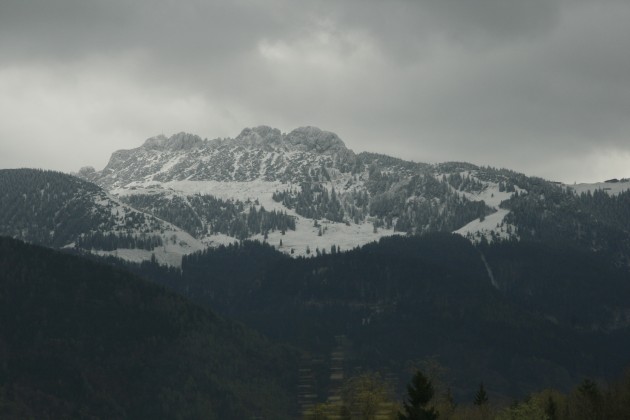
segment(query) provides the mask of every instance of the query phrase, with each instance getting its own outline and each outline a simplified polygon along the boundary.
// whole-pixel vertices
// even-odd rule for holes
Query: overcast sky
[[[226,0],[0,0],[0,167],[36,167],[72,171],[89,164],[101,170],[114,150],[137,147],[149,136],[187,131],[209,138],[234,137],[245,127],[267,124],[287,132],[298,126],[311,125],[337,133],[354,151],[373,151],[425,162],[456,160],[519,170],[523,173],[571,183],[630,176],[630,4],[629,0],[303,0]]]

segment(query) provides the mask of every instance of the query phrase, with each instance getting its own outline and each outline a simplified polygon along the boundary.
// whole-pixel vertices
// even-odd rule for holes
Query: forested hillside
[[[528,194],[516,194],[501,205],[511,211],[506,217],[506,222],[516,226],[516,233],[520,238],[548,243],[578,246],[587,251],[594,251],[609,257],[611,263],[621,266],[630,267],[630,190],[611,195],[603,189],[578,193],[570,189],[561,188],[552,184],[542,182],[531,186]]]
[[[337,253],[334,248],[317,258],[290,258],[265,245],[247,242],[191,255],[184,258],[181,272],[166,272],[154,264],[146,264],[136,270],[223,314],[240,320],[277,340],[289,342],[325,359],[339,346],[339,337],[343,337],[345,373],[361,369],[377,370],[402,379],[410,363],[433,358],[453,373],[452,391],[457,398],[467,398],[481,379],[492,393],[509,397],[523,396],[535,389],[551,387],[567,390],[585,376],[603,378],[616,374],[630,362],[626,350],[630,344],[628,321],[630,293],[625,273],[611,266],[595,254],[577,254],[557,248],[542,248],[534,242],[512,242],[477,248],[458,235],[433,234],[420,237],[388,238],[349,252]],[[324,374],[318,384],[321,393],[328,385]],[[573,261],[571,255],[581,255]]]
[[[77,248],[102,254],[117,254],[117,250],[123,250],[130,259],[149,259],[154,255],[162,262],[178,266],[183,254],[202,249],[203,245],[193,237],[176,226],[154,216],[135,209],[113,197],[96,185],[73,176],[57,172],[32,169],[0,170],[0,235],[6,236],[54,248]]]
[[[191,304],[187,300],[126,272],[101,264],[6,238],[0,238],[0,418],[253,418],[294,418],[297,408],[297,351],[270,344],[265,338],[238,324],[222,319],[210,311]]]

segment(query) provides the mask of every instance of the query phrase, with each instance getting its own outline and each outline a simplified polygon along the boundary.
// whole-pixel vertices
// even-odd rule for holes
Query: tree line
[[[82,234],[76,239],[75,246],[82,249],[91,250],[89,249],[110,251],[122,248],[135,249],[141,249],[151,251],[163,245],[162,237],[158,235],[146,235],[144,234],[138,235],[127,233],[113,233],[89,232],[91,233]]]
[[[330,419],[359,420],[497,420],[621,420],[630,418],[630,368],[621,377],[609,383],[597,382],[587,378],[568,392],[563,392],[553,389],[545,389],[533,392],[523,399],[511,401],[494,399],[490,396],[481,381],[471,400],[461,403],[455,403],[450,389],[437,378],[433,378],[419,370],[415,371],[406,387],[406,391],[402,399],[397,397],[391,384],[378,373],[367,372],[356,375],[346,380],[341,387],[340,398],[334,398],[303,410],[303,417],[308,420],[325,420]]]
[[[267,210],[256,201],[245,202],[238,200],[223,200],[214,196],[205,194],[196,194],[184,197],[176,195],[172,196],[165,194],[134,194],[122,198],[126,203],[174,224],[197,238],[215,234],[223,234],[240,239],[245,239],[254,235],[277,231],[295,230],[295,217],[288,215],[285,211]]]

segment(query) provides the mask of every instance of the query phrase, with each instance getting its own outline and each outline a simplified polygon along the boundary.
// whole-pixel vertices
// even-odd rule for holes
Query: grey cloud
[[[124,50],[144,50],[165,60],[192,59],[199,55],[211,55],[219,58],[250,46],[262,33],[274,34],[279,25],[276,16],[259,3],[240,0],[221,2],[154,0],[127,1],[113,0],[105,2],[93,0],[19,1],[9,0],[2,3],[0,17],[0,32],[4,52],[21,59],[46,57],[52,59],[75,59],[87,54],[102,53]]]
[[[390,2],[349,0],[342,2],[327,0],[299,4],[287,1],[256,2],[241,0],[222,2],[155,0],[124,1],[116,0],[105,2],[93,0],[34,0],[28,1],[8,0],[3,2],[0,18],[0,32],[4,51],[23,57],[44,54],[64,58],[88,53],[137,48],[154,50],[155,54],[163,54],[165,59],[178,57],[192,59],[200,53],[209,53],[218,57],[251,48],[261,37],[276,38],[291,38],[319,19],[333,19],[342,27],[358,28],[369,32],[389,50],[399,50],[401,56],[412,54],[416,46],[436,32],[464,42],[481,35],[487,40],[539,33],[552,25],[558,17],[558,0],[533,0],[525,2],[496,0],[431,0],[417,1],[399,0]]]
[[[427,0],[386,2],[353,0],[338,2],[332,0],[327,4],[331,7],[329,13],[346,26],[362,28],[371,33],[392,57],[404,63],[408,63],[422,57],[424,48],[436,39],[444,39],[467,48],[482,49],[524,38],[538,38],[551,30],[561,17],[561,0],[506,1],[502,0]]]

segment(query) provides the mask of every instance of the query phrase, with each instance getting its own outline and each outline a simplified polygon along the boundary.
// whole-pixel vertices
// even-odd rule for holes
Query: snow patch
[[[459,229],[453,232],[469,239],[475,243],[478,243],[483,236],[488,242],[492,242],[495,239],[507,239],[516,237],[516,228],[513,226],[505,223],[504,220],[505,216],[509,213],[509,210],[500,208],[494,213],[486,216],[482,219],[475,219]]]
[[[249,239],[268,243],[282,252],[295,256],[316,255],[317,249],[330,252],[332,246],[347,250],[378,240],[382,237],[397,234],[393,229],[378,228],[375,233],[372,223],[364,222],[359,224],[351,223],[338,223],[320,219],[316,227],[313,220],[300,216],[294,211],[273,200],[272,196],[275,192],[300,187],[290,183],[283,182],[258,180],[244,182],[230,181],[193,181],[187,180],[163,182],[135,182],[111,191],[114,195],[122,196],[140,194],[165,193],[184,197],[196,194],[208,194],[223,200],[256,201],[267,210],[282,211],[295,218],[296,231],[287,230],[284,235],[279,231],[269,232],[266,241],[262,234],[253,236]],[[238,239],[222,234],[213,234],[200,239],[203,246],[212,247],[234,243]],[[339,179],[325,186],[331,190],[334,186],[337,191],[343,189],[344,179]]]

